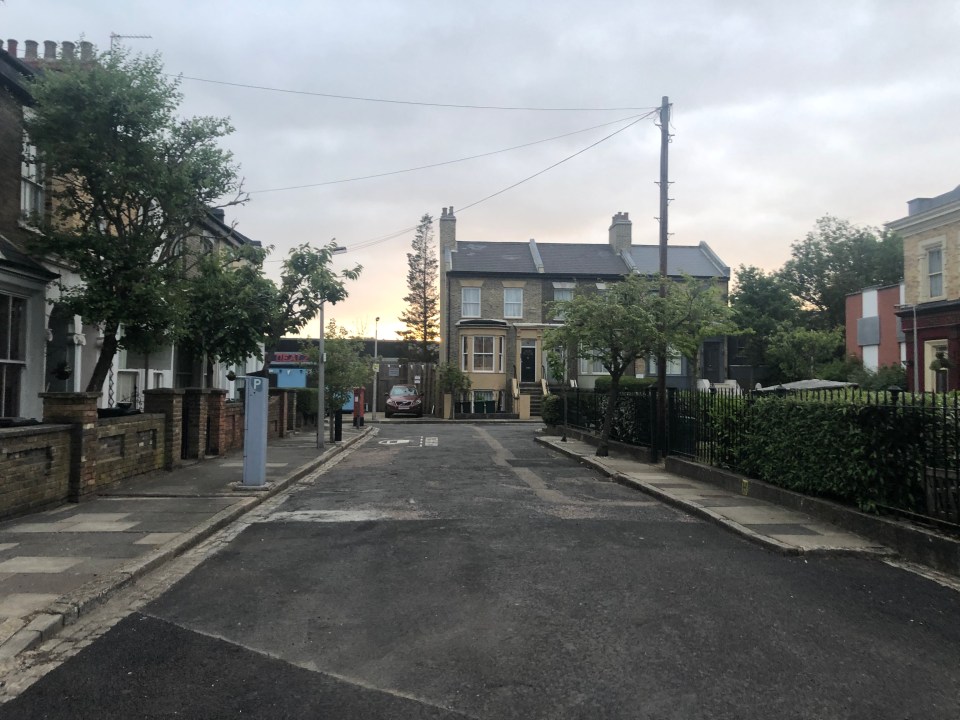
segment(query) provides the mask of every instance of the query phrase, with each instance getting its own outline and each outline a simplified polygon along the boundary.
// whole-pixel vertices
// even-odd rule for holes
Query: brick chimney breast
[[[453,206],[443,208],[439,222],[440,246],[440,256],[442,260],[445,249],[452,251],[456,249],[456,220]]]
[[[609,243],[612,249],[618,254],[626,250],[629,250],[632,244],[632,223],[627,212],[621,212],[616,213],[613,217],[609,230]]]

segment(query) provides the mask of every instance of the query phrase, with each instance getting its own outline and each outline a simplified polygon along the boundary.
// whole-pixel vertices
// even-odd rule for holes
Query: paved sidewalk
[[[169,472],[155,472],[132,478],[81,504],[72,503],[0,523],[0,660],[12,657],[50,637],[120,589],[161,564],[191,548],[271,496],[291,485],[373,430],[370,426],[359,429],[344,425],[342,443],[328,444],[323,455],[318,457],[315,434],[306,432],[269,443],[267,454],[267,489],[255,491],[235,488],[243,476],[243,453],[238,451],[221,458],[209,458]]]
[[[622,484],[635,488],[688,512],[710,520],[774,551],[794,555],[815,553],[820,554],[867,555],[881,557],[893,556],[893,551],[872,541],[802,513],[761,500],[745,497],[717,486],[666,472],[662,465],[651,464],[620,456],[596,457],[594,445],[569,438],[564,442],[556,436],[537,437],[537,441],[571,457],[577,458]]]

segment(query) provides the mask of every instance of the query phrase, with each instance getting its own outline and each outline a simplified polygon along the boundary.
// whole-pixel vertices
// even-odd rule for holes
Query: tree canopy
[[[178,343],[198,356],[216,358],[223,363],[242,364],[247,357],[262,358],[261,346],[272,322],[277,305],[277,287],[263,275],[262,264],[265,254],[260,248],[244,247],[233,251],[207,249],[198,256],[195,266],[183,282],[183,315],[180,321],[182,330]]]
[[[269,343],[273,346],[285,335],[301,330],[318,314],[322,303],[335,304],[348,296],[344,281],[358,279],[363,267],[358,264],[337,273],[330,266],[338,247],[334,239],[324,246],[316,248],[305,243],[291,249],[283,264],[281,279],[276,298],[276,308],[271,320],[268,333]]]
[[[788,284],[778,273],[768,273],[757,267],[741,265],[736,272],[736,284],[729,295],[733,321],[744,336],[746,360],[750,365],[761,366],[768,362],[767,354],[770,338],[779,330],[801,325],[802,315],[799,301],[794,297]]]
[[[181,273],[176,261],[175,245],[182,234],[225,196],[228,204],[244,200],[231,154],[218,143],[233,131],[227,119],[207,117],[181,118],[176,115],[181,99],[177,80],[166,75],[158,55],[131,57],[121,47],[90,62],[63,60],[58,69],[38,74],[30,90],[36,102],[33,113],[25,118],[25,127],[51,177],[54,213],[31,244],[33,252],[57,255],[81,277],[81,286],[60,288],[66,308],[102,328],[104,342],[87,390],[100,392],[121,341],[120,326],[132,328],[130,339],[164,331],[173,319]]]
[[[399,319],[406,324],[406,329],[399,334],[413,348],[412,359],[427,362],[435,360],[438,353],[435,344],[439,336],[439,304],[438,271],[439,263],[433,244],[432,217],[428,214],[423,214],[412,242],[412,252],[407,253],[408,270],[407,277],[408,294],[402,299],[408,304]]]
[[[844,325],[845,320],[845,296],[865,287],[898,283],[903,276],[903,250],[902,239],[891,231],[856,226],[845,220],[825,215],[816,222],[816,229],[791,245],[791,257],[779,272],[780,277],[786,282],[792,293],[813,315],[806,325],[820,329],[829,329]]]
[[[549,329],[545,335],[545,346],[566,348],[570,357],[590,357],[599,361],[610,375],[611,383],[597,455],[608,455],[610,434],[622,376],[637,359],[653,355],[668,355],[672,350],[694,358],[704,335],[725,333],[729,325],[729,309],[716,286],[702,284],[690,278],[668,282],[665,297],[659,295],[660,281],[632,274],[598,292],[579,292],[570,300],[552,303],[551,313],[564,316],[564,325]]]

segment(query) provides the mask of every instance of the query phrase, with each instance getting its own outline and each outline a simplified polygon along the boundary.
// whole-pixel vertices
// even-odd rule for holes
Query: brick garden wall
[[[63,501],[68,497],[70,477],[71,428],[65,425],[50,425],[0,429],[0,518],[21,514]]]
[[[225,405],[222,417],[220,454],[243,448],[244,434],[244,404],[240,402],[232,402]]]
[[[131,416],[97,420],[97,455],[96,484],[98,488],[107,486],[136,475],[164,468],[164,416],[160,414],[143,414]]]

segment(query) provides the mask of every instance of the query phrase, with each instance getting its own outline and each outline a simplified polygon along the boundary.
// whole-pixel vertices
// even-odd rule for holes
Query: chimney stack
[[[29,61],[30,60],[38,60],[38,42],[31,40],[25,40],[25,54],[24,59]]]
[[[87,41],[81,41],[80,46],[80,61],[93,61],[93,46],[91,42]]]
[[[632,242],[632,225],[627,212],[618,212],[613,216],[611,225],[609,229],[609,243],[612,249],[618,254],[630,249]]]
[[[56,60],[56,54],[57,46],[56,42],[47,40],[49,41],[44,41],[44,60],[49,60],[51,61]]]
[[[7,52],[15,58],[17,57],[18,47],[18,41],[14,39],[7,39]]]
[[[62,56],[64,60],[71,61],[74,59],[75,47],[74,42],[64,41],[62,44]]]
[[[443,208],[439,222],[440,248],[440,257],[443,258],[446,250],[456,251],[456,220],[453,206]]]

